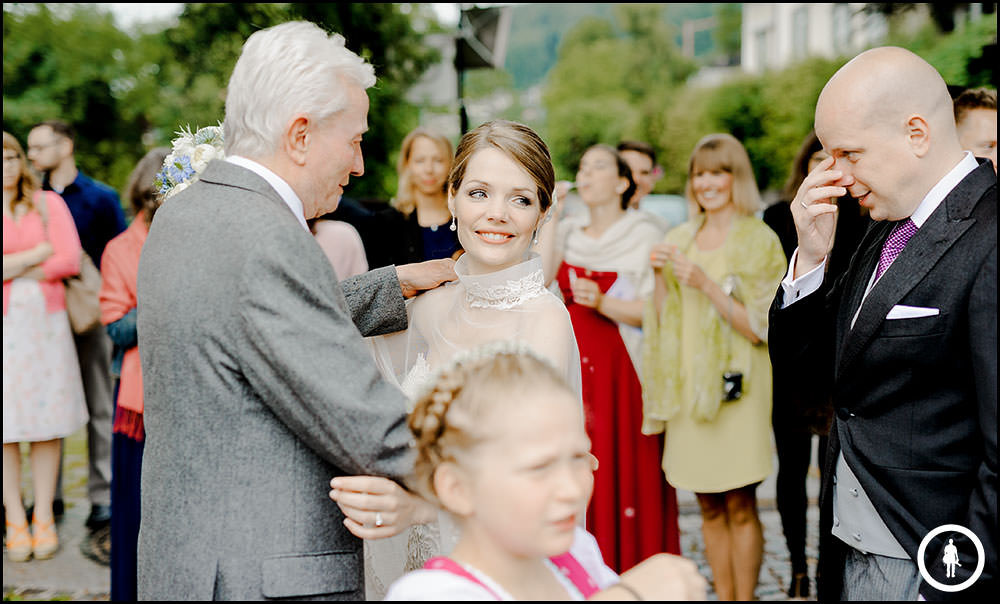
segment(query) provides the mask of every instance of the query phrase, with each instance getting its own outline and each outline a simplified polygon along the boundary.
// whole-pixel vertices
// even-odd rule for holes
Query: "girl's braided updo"
[[[429,501],[440,505],[434,486],[434,473],[441,463],[460,461],[462,454],[489,437],[488,413],[499,410],[517,411],[511,407],[528,392],[556,388],[571,392],[563,378],[550,362],[519,343],[501,341],[458,356],[438,372],[429,389],[417,401],[407,423],[414,437],[417,455],[415,466],[416,489]]]

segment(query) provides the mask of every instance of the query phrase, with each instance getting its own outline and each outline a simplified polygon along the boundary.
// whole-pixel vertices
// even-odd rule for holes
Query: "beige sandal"
[[[32,548],[35,559],[48,559],[52,557],[58,549],[59,545],[58,537],[55,525],[54,519],[45,524],[41,524],[37,519],[33,517],[32,522],[33,527]]]
[[[27,524],[19,526],[6,522],[6,531],[7,535],[5,544],[7,552],[8,559],[13,562],[25,562],[31,557],[32,551],[32,539]]]

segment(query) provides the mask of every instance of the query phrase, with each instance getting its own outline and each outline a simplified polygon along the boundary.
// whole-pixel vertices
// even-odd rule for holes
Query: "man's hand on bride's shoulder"
[[[409,492],[392,480],[375,476],[342,476],[331,479],[329,497],[336,502],[345,516],[344,524],[353,535],[365,539],[380,539],[397,535],[410,526],[427,523],[436,519],[438,511],[436,507],[417,495]]]
[[[414,297],[422,291],[433,289],[446,282],[457,280],[457,275],[454,269],[455,261],[449,258],[395,266],[404,298]]]

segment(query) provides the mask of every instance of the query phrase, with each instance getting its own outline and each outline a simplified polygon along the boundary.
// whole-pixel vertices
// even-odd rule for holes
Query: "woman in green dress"
[[[706,556],[712,571],[715,591],[720,600],[753,600],[763,553],[763,535],[756,509],[755,487],[772,472],[771,405],[771,370],[766,343],[768,309],[787,266],[777,235],[753,213],[760,208],[760,199],[747,153],[740,142],[729,134],[712,134],[700,140],[690,158],[686,196],[699,210],[686,222],[671,230],[650,252],[650,261],[656,275],[654,296],[645,308],[643,361],[644,433],[665,432],[663,468],[670,485],[696,493],[702,514]]]

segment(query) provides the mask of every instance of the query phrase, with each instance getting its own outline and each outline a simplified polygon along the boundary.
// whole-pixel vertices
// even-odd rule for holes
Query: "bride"
[[[456,355],[491,342],[517,340],[544,356],[565,372],[566,380],[579,395],[581,386],[579,355],[568,311],[562,301],[547,289],[541,257],[532,251],[544,226],[548,237],[553,224],[546,225],[554,210],[554,173],[548,149],[534,131],[520,124],[499,120],[486,123],[466,134],[460,141],[448,185],[448,204],[452,217],[451,227],[466,252],[455,264],[458,281],[416,297],[408,306],[409,328],[401,333],[371,339],[378,366],[414,400],[435,369]],[[459,535],[445,513],[387,479],[369,476],[335,477],[330,495],[346,515],[345,525],[357,536],[365,539],[366,592],[368,600],[382,599],[391,583],[405,572],[421,567],[428,557],[448,553]]]

